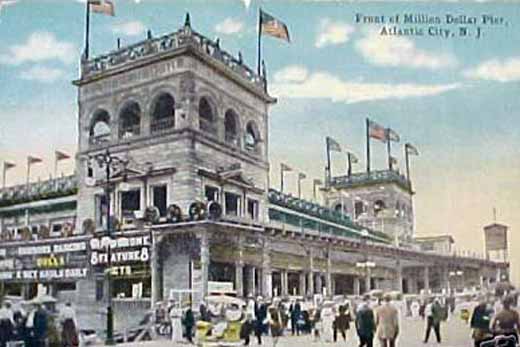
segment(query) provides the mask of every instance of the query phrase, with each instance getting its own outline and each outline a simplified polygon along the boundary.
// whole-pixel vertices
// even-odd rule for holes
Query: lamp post
[[[364,262],[357,262],[356,265],[357,268],[364,269],[365,273],[365,279],[366,283],[365,287],[366,287],[364,291],[369,292],[371,288],[370,280],[371,282],[370,275],[370,270],[371,268],[375,268],[376,266],[375,262],[372,262],[368,261],[368,255],[365,249],[363,249],[364,258]],[[363,248],[366,248],[367,243],[369,235],[369,233],[365,228],[361,233]]]
[[[129,160],[121,158],[110,153],[109,148],[106,151],[89,157],[89,160],[94,161],[98,164],[99,168],[105,170],[105,176],[104,192],[107,206],[106,211],[106,234],[110,239],[112,235],[111,210],[111,205],[110,196],[112,188],[111,175],[111,171],[122,168],[125,169]],[[107,331],[105,345],[114,345],[115,343],[113,336],[113,321],[112,298],[112,279],[111,272],[112,268],[111,253],[111,246],[107,245],[107,268],[105,271],[107,282],[107,290],[108,294],[107,301],[107,308],[106,327]]]

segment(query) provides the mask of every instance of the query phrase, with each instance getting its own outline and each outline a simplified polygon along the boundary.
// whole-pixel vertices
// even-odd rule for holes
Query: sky
[[[156,35],[175,31],[182,26],[186,11],[191,13],[192,28],[210,38],[219,37],[223,48],[236,56],[240,50],[246,63],[253,67],[256,63],[257,19],[259,7],[287,24],[292,43],[268,37],[262,39],[262,50],[268,72],[269,92],[279,100],[270,110],[270,151],[272,186],[279,187],[279,165],[282,161],[296,170],[287,174],[286,188],[296,193],[296,171],[307,173],[303,194],[309,199],[312,195],[312,178],[322,178],[325,164],[325,136],[330,136],[361,159],[354,171],[362,171],[365,166],[365,120],[366,116],[399,133],[401,141],[392,145],[400,170],[404,171],[403,145],[410,141],[421,154],[412,158],[411,173],[415,191],[416,235],[452,234],[458,249],[483,253],[483,226],[493,221],[493,208],[497,209],[497,220],[510,226],[510,252],[513,264],[513,278],[520,284],[520,234],[520,183],[520,127],[517,122],[520,105],[520,6],[513,3],[486,1],[412,2],[241,0],[115,0],[116,17],[93,15],[91,25],[91,57],[115,49],[117,37],[124,45],[144,40],[148,28]],[[70,81],[78,77],[78,62],[84,42],[84,2],[77,0],[21,0],[2,7],[0,14],[0,158],[18,164],[8,173],[7,184],[24,183],[26,155],[44,158],[44,163],[33,166],[32,180],[48,178],[53,172],[54,149],[75,153],[77,133],[77,91]],[[373,141],[372,146],[372,168],[385,169],[385,145]],[[402,36],[382,35],[381,30],[395,26],[423,30],[423,35]],[[405,14],[439,17],[440,24],[403,24]],[[333,175],[344,174],[346,165],[344,153],[332,153]],[[70,174],[73,169],[73,162],[61,162],[58,173]],[[464,24],[461,17],[476,19],[476,24]],[[467,27],[470,36],[460,36],[460,27]],[[483,23],[483,15],[492,16],[496,21]],[[459,24],[447,23],[447,15],[458,20]],[[396,25],[389,22],[396,15],[400,15]],[[386,23],[366,23],[382,19]],[[437,35],[448,30],[448,37]],[[478,26],[481,36],[476,39]]]

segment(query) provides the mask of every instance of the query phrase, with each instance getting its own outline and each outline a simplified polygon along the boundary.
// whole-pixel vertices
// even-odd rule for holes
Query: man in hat
[[[15,324],[13,311],[11,308],[11,304],[9,301],[5,301],[3,305],[0,309],[0,347],[5,347],[12,337]]]
[[[363,301],[358,310],[356,316],[356,328],[357,332],[360,342],[360,347],[372,347],[373,343],[374,333],[376,329],[374,314],[373,310],[370,307],[370,296],[366,295],[363,297]]]
[[[376,315],[377,336],[380,341],[381,347],[395,347],[395,343],[399,332],[399,326],[398,311],[391,303],[391,298],[388,294],[383,297],[383,304],[377,308]]]
[[[262,333],[263,335],[265,328],[266,330],[267,316],[267,304],[263,303],[263,299],[260,295],[257,299],[255,307],[255,315],[256,319],[255,324],[255,336],[256,334],[258,344],[261,345],[262,343]]]

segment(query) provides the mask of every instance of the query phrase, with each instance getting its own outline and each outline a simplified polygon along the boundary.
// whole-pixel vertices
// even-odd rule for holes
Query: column
[[[314,253],[312,248],[311,247],[308,251],[309,263],[308,282],[307,295],[309,296],[313,296],[315,292],[314,283],[314,261],[313,257]]]
[[[497,283],[501,282],[501,268],[497,267],[496,272],[496,281]]]
[[[262,256],[262,293],[264,297],[268,298],[272,297],[272,274],[270,254],[271,244],[270,240],[267,238],[264,239],[264,244]]]
[[[365,270],[366,271],[365,276],[365,292],[369,292],[372,288],[371,283],[371,271],[370,267],[366,267]]]
[[[153,309],[156,303],[161,301],[160,293],[161,289],[160,287],[161,283],[159,268],[159,262],[160,254],[159,256],[160,242],[162,241],[162,237],[155,235],[155,231],[152,231],[152,246],[150,263],[151,269],[151,301],[150,299],[151,308]]]
[[[353,285],[354,295],[360,295],[361,293],[361,282],[359,278],[359,277],[355,276],[353,280]]]
[[[244,271],[243,248],[243,238],[239,235],[237,244],[238,250],[238,258],[235,263],[235,289],[237,293],[237,296],[240,297],[244,296],[244,288],[243,281]]]
[[[424,267],[424,273],[423,271],[424,277],[424,288],[427,293],[430,289],[429,274],[429,267],[427,266]]]
[[[250,266],[252,267],[249,267],[249,271],[247,273],[248,277],[247,279],[248,283],[248,287],[249,293],[245,293],[248,295],[250,294],[256,297],[256,269],[254,266]]]
[[[288,272],[287,270],[286,270],[281,270],[281,295],[284,296],[288,296],[289,294]]]
[[[446,293],[449,294],[451,291],[450,283],[449,278],[449,268],[447,267],[443,267],[442,269],[442,273],[443,279],[442,277],[443,284],[442,282],[442,287],[446,289]]]
[[[202,278],[202,297],[205,298],[208,294],[209,269],[210,260],[209,238],[206,231],[203,231],[200,237],[200,248],[201,246],[200,253],[201,266]]]
[[[403,271],[401,263],[398,259],[397,261],[396,268],[395,290],[396,290],[402,293],[403,291]]]
[[[305,271],[302,270],[300,273],[299,278],[299,295],[304,296],[306,295],[306,275]]]
[[[332,261],[331,250],[329,246],[329,249],[327,253],[327,264],[326,283],[326,295],[332,297],[334,294],[332,281]]]
[[[323,292],[322,276],[321,272],[316,272],[318,273],[315,273],[316,278],[315,279],[315,293],[320,294],[324,293]]]

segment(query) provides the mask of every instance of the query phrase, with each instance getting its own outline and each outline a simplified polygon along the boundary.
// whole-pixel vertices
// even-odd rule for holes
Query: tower
[[[484,227],[485,241],[485,247],[486,257],[491,260],[495,261],[506,262],[508,261],[508,240],[507,236],[508,232],[508,226],[494,222],[491,224]]]
[[[221,49],[219,44],[192,30],[188,15],[184,26],[176,32],[159,37],[149,37],[143,41],[82,63],[81,78],[74,83],[78,86],[79,120],[79,146],[77,166],[79,184],[78,203],[78,231],[85,219],[93,219],[98,226],[103,223],[103,203],[102,190],[98,185],[86,184],[104,179],[104,172],[93,166],[87,157],[108,149],[110,153],[125,158],[126,166],[117,173],[111,206],[114,215],[123,226],[133,224],[135,216],[150,206],[156,206],[162,219],[171,203],[177,205],[185,216],[192,202],[214,200],[222,204],[225,214],[248,217],[262,221],[268,186],[268,131],[268,106],[276,101],[266,93],[264,78],[257,75],[242,61],[241,55],[237,58]]]
[[[413,193],[409,180],[398,172],[389,170],[356,173],[349,175],[333,177],[329,188],[325,192],[325,201],[328,206],[346,214],[354,221],[368,228],[381,231],[385,233],[395,240],[396,244],[411,243],[414,231]]]

